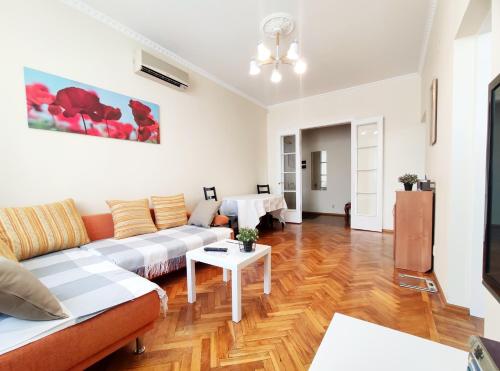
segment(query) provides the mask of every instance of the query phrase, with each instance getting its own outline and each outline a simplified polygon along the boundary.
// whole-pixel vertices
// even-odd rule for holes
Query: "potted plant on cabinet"
[[[403,175],[398,178],[399,182],[403,183],[405,191],[411,191],[413,187],[413,183],[414,185],[418,180],[418,176],[415,174],[408,174],[408,173]]]
[[[239,228],[239,233],[236,237],[238,241],[242,242],[243,246],[243,251],[248,252],[252,252],[254,243],[258,240],[259,236],[258,230],[253,228]]]

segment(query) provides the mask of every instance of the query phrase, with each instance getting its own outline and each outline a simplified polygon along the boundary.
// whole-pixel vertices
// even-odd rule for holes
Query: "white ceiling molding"
[[[414,72],[407,74],[393,77],[381,80],[371,82],[341,89],[334,90],[314,95],[308,96],[274,104],[268,106],[268,109],[279,106],[310,99],[311,98],[315,98],[331,94],[341,94],[356,90],[369,88],[380,84],[386,82],[416,78],[420,77],[419,73]]]
[[[165,56],[173,61],[214,82],[232,92],[242,97],[263,108],[267,109],[267,105],[266,105],[255,98],[228,84],[202,68],[184,59],[178,55],[139,33],[126,26],[107,15],[99,11],[80,0],[59,0],[63,3],[95,19],[147,47]]]
[[[437,0],[432,0],[428,15],[426,26],[424,31],[424,35],[423,42],[421,48],[420,58],[418,68],[418,72],[421,76],[424,66],[427,53],[428,46],[431,34],[437,6]]]

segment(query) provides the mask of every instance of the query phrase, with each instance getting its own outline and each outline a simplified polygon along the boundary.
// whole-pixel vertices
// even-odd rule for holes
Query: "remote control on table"
[[[227,252],[228,249],[227,248],[215,247],[206,247],[205,246],[204,251],[213,252]]]

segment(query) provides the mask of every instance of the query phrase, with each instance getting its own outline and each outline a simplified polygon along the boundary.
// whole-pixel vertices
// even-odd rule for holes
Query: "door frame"
[[[384,196],[383,192],[384,176],[384,116],[376,116],[372,117],[353,120],[351,123],[351,228],[356,229],[382,232],[383,224],[383,200]],[[376,122],[379,126],[380,135],[378,135],[378,141],[377,145],[379,149],[377,161],[377,213],[376,217],[368,216],[356,216],[357,205],[357,201],[356,197],[357,193],[357,128],[361,125],[371,124]]]
[[[295,135],[296,140],[295,147],[296,163],[295,161],[296,181],[296,209],[292,210],[287,209],[285,217],[285,221],[289,223],[302,223],[302,187],[301,164],[301,129],[285,129],[278,131],[278,142],[279,154],[278,152],[279,169],[278,188],[281,194],[283,194],[283,178],[282,176],[283,172],[282,149],[282,136]]]

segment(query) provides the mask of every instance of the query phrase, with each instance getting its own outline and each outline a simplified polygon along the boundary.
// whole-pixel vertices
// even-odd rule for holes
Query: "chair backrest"
[[[213,200],[218,201],[215,187],[203,187],[204,194],[205,198],[205,200]]]
[[[261,185],[257,184],[257,190],[258,194],[270,194],[270,188],[269,184]]]

